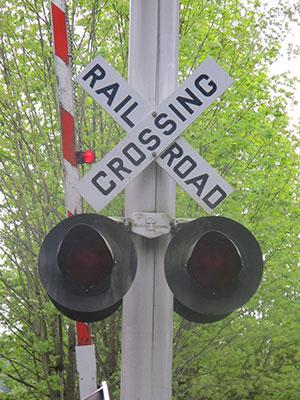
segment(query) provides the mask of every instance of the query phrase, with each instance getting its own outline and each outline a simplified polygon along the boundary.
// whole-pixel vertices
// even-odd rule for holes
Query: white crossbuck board
[[[140,173],[155,159],[160,166],[192,197],[208,212],[212,212],[234,189],[200,156],[183,140],[175,140],[203,111],[225,91],[233,82],[229,75],[218,66],[212,59],[208,58],[186,79],[184,83],[162,102],[156,110],[152,110],[148,104],[100,55],[84,69],[75,80],[129,133],[114,149],[98,162],[92,168],[79,182],[77,189],[80,193],[96,211],[100,211]]]

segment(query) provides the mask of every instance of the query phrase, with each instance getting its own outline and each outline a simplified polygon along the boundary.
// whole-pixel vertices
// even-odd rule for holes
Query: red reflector
[[[71,281],[78,285],[87,289],[95,287],[100,287],[104,289],[109,285],[113,264],[113,258],[111,252],[102,236],[97,232],[91,228],[85,225],[77,225],[69,231],[62,242],[58,256],[58,263],[62,272],[68,276]]]
[[[195,245],[187,265],[189,273],[195,280],[197,284],[206,289],[217,290],[225,287],[231,283],[238,275],[242,268],[241,259],[237,250],[233,243],[224,235],[218,232],[209,232],[202,237]]]
[[[87,150],[82,153],[82,159],[84,163],[90,164],[94,162],[95,160],[95,152],[94,152],[91,150]]]

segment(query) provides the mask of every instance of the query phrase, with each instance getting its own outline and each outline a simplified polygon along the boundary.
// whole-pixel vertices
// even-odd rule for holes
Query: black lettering
[[[206,80],[210,79],[208,75],[204,74],[201,74],[195,81],[195,83],[194,83],[196,87],[204,96],[209,97],[214,93],[216,92],[217,88],[217,86],[215,82],[211,80],[207,83],[208,87],[211,87],[211,90],[209,91],[202,87],[200,83],[202,80]]]
[[[133,96],[128,95],[126,98],[121,101],[122,102],[118,104],[114,109],[115,112],[117,112],[124,107],[132,97]]]
[[[195,161],[189,156],[185,156],[179,162],[179,163],[174,166],[173,170],[180,178],[184,179],[197,165]],[[180,167],[182,167],[187,161],[189,165],[190,166],[186,166],[185,165],[186,169],[185,171],[180,171]]]
[[[172,104],[169,104],[168,107],[178,116],[180,120],[184,122],[185,120],[186,122],[186,119],[183,114],[181,114],[179,110]]]
[[[98,64],[96,64],[93,68],[84,75],[82,79],[85,81],[90,77],[92,77],[92,79],[89,85],[92,89],[93,88],[96,82],[96,81],[101,80],[104,78],[106,73],[104,69]],[[100,72],[100,74],[97,74],[97,72]]]
[[[192,184],[197,188],[197,193],[196,191],[197,196],[200,196],[205,186],[209,176],[207,175],[209,174],[202,174],[204,175],[197,176],[186,181],[185,182],[187,185]],[[200,184],[198,183],[201,182]]]
[[[146,138],[145,136],[149,133],[151,133],[151,129],[147,128],[143,130],[142,130],[139,135],[138,138],[141,143],[145,145],[150,143],[152,140],[153,142],[154,143],[150,145],[146,148],[151,151],[155,150],[159,145],[160,145],[161,141],[159,137],[155,135],[150,135],[150,136]]]
[[[97,90],[96,89],[96,93],[100,95],[102,92],[108,99],[107,103],[110,107],[114,99],[119,88],[119,84],[118,83],[114,83],[112,84]]]
[[[170,167],[175,158],[179,158],[182,156],[183,152],[183,150],[180,145],[176,142],[175,142],[165,151],[161,154],[160,158],[163,159],[167,156],[169,155],[169,158],[167,162],[167,165]]]
[[[120,171],[122,171],[128,174],[130,174],[132,171],[124,166],[122,158],[116,157],[111,160],[111,161],[107,163],[108,168],[122,181],[125,178],[121,175]]]
[[[161,122],[160,123],[161,119],[168,117],[168,115],[164,113],[161,113],[155,118],[154,123],[157,128],[162,129],[167,128],[165,127],[170,126],[169,130],[164,131],[163,134],[168,135],[172,134],[176,129],[177,127],[176,121],[169,119],[162,123]]]
[[[127,118],[127,117],[131,112],[134,109],[139,105],[137,104],[139,103],[135,102],[121,115],[121,117],[131,128],[135,126],[135,125],[132,121]]]
[[[99,179],[102,177],[106,177],[107,175],[104,171],[100,171],[93,177],[91,181],[92,183],[102,194],[107,195],[112,192],[112,190],[116,187],[116,183],[112,180],[109,181],[109,187],[105,189],[99,182]]]
[[[204,203],[205,203],[212,209],[216,208],[218,204],[220,204],[227,196],[226,192],[218,185],[217,185],[207,193],[202,199]],[[213,202],[212,202],[208,199],[213,196],[216,193],[220,194],[219,195],[219,197]]]
[[[133,165],[138,166],[141,162],[145,160],[146,156],[145,155],[135,144],[135,143],[130,142],[123,150],[123,154],[131,161]],[[134,158],[129,152],[130,149],[133,149],[138,156],[140,158]]]
[[[194,110],[187,104],[193,104],[197,106],[201,106],[203,103],[189,88],[185,89],[186,93],[191,97],[189,98],[184,97],[180,96],[177,96],[176,99],[190,114],[194,114]]]

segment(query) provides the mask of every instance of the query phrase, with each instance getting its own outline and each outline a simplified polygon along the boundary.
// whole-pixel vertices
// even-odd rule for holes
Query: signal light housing
[[[65,219],[53,228],[47,235],[41,247],[38,262],[39,272],[41,281],[48,295],[53,303],[62,313],[70,318],[78,321],[91,322],[104,319],[117,310],[122,303],[122,299],[133,281],[136,272],[137,258],[134,246],[129,234],[122,225],[106,217],[92,214],[82,214]]]
[[[194,322],[209,323],[217,321],[224,318],[229,314],[244,304],[254,295],[261,281],[263,270],[263,259],[260,247],[252,233],[239,223],[228,218],[208,216],[187,223],[181,224],[170,243],[165,256],[165,273],[168,284],[174,295],[174,310],[183,317]]]

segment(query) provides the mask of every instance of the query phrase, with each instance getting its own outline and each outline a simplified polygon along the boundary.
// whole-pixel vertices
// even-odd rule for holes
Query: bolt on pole
[[[137,274],[133,285],[123,300],[122,349],[121,372],[121,400],[167,400],[171,400],[172,366],[172,328],[173,298],[164,275],[164,254],[171,235],[165,235],[155,239],[148,239],[137,235],[134,239],[138,255],[138,265]],[[129,68],[129,82],[148,102],[155,114],[156,107],[177,87],[178,59],[178,0],[131,0],[130,5]],[[130,217],[132,213],[137,211],[166,213],[175,219],[175,183],[158,165],[153,163],[127,186],[125,198],[125,217]]]

